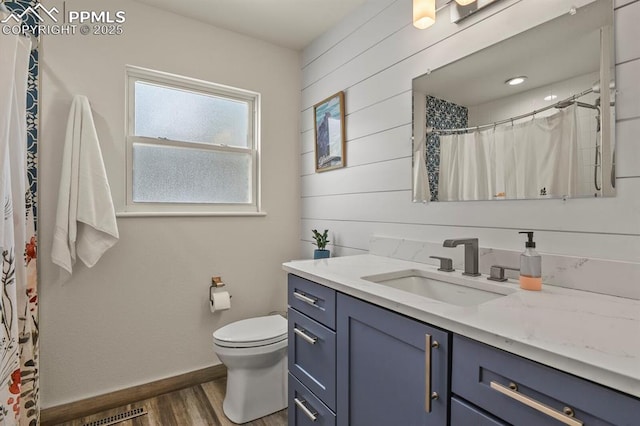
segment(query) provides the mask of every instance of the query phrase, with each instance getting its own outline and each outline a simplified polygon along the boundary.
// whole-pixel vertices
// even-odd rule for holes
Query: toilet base
[[[245,423],[268,415],[287,408],[287,359],[286,354],[280,361],[271,366],[258,369],[228,369],[227,374],[227,383],[226,392],[223,404],[223,410],[227,418],[233,422],[239,424]]]

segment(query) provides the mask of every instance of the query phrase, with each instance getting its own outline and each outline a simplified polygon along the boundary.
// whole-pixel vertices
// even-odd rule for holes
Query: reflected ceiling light
[[[462,6],[468,5],[476,1],[477,0],[455,0],[457,4],[458,4]]]
[[[435,23],[436,15],[435,0],[413,0],[413,24],[416,28],[421,29],[425,29],[429,27]]]
[[[514,77],[509,79],[505,81],[505,85],[506,84],[513,86],[518,85],[523,83],[527,78],[526,76],[517,76],[519,77]]]
[[[557,99],[557,95],[550,94],[552,95],[549,95],[545,97],[544,98],[545,101],[549,101]]]

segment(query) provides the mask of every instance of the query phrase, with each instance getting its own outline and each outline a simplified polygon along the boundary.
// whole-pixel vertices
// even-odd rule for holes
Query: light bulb
[[[416,28],[421,29],[427,28],[435,23],[436,14],[435,5],[435,0],[413,0],[413,24]]]

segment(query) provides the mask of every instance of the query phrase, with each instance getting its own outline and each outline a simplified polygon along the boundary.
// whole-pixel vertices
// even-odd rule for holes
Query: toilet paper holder
[[[211,279],[210,292],[209,290],[210,300],[212,304],[213,302],[213,298],[214,290],[225,286],[225,285],[224,281],[223,283],[220,276],[213,276]],[[229,295],[230,298],[232,298],[232,295]]]
[[[211,287],[217,287],[215,288],[224,287],[225,285],[222,281],[220,276],[213,276],[211,279]]]

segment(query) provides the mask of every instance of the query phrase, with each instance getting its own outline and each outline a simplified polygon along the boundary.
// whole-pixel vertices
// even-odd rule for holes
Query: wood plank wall
[[[543,252],[629,261],[640,260],[640,126],[640,6],[640,0],[615,0],[615,24],[617,96],[617,196],[613,198],[525,201],[415,204],[411,202],[411,80],[420,75],[569,11],[570,7],[587,5],[594,0],[503,0],[457,25],[449,22],[448,10],[440,11],[435,26],[421,31],[411,25],[411,0],[372,0],[305,49],[302,64],[303,77],[301,121],[301,256],[311,258],[311,228],[330,229],[333,255],[365,254],[371,234],[437,242],[454,237],[478,236],[482,246],[521,251],[523,244],[516,231],[525,229],[537,231],[538,248]],[[345,90],[346,102],[347,168],[314,174],[313,105],[339,90]]]

